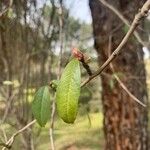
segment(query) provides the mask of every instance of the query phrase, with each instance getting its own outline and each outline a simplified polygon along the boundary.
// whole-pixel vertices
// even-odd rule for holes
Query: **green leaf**
[[[56,95],[56,100],[58,115],[62,118],[64,122],[69,123],[74,123],[74,122],[76,118],[78,107],[78,101],[80,94],[81,75],[80,70],[80,65],[78,60],[76,59],[72,59],[68,64],[64,70],[57,88]]]
[[[45,126],[45,125],[50,117],[50,97],[49,88],[48,86],[44,86],[40,88],[36,93],[34,99],[32,103],[32,111],[34,116],[38,123],[41,127]]]

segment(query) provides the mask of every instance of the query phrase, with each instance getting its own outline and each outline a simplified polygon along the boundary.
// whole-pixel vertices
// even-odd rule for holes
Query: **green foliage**
[[[52,88],[55,92],[59,83],[59,80],[52,80],[50,83],[51,88]]]
[[[69,123],[74,123],[74,122],[76,118],[78,106],[78,101],[80,94],[80,89],[81,77],[79,61],[75,59],[72,59],[68,64],[65,69],[62,75],[59,83],[57,88],[56,95],[56,100],[58,115],[62,118],[64,122]]]
[[[32,111],[35,118],[41,127],[45,126],[45,125],[50,117],[50,97],[49,88],[48,86],[44,86],[40,88],[36,93],[34,99],[32,103]]]

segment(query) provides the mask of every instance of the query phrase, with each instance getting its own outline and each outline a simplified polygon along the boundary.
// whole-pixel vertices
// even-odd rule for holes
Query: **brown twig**
[[[7,141],[7,135],[3,127],[0,125],[2,127],[0,129],[3,135],[5,142]]]
[[[119,10],[118,10],[113,6],[106,1],[104,0],[99,0],[103,5],[109,9],[115,14],[119,17],[122,22],[129,27],[131,26],[131,25],[127,19],[123,16]],[[135,32],[133,33],[136,38],[138,41],[142,46],[146,46],[147,48],[148,43],[143,41],[140,36],[138,32],[137,31],[133,31]]]
[[[114,67],[112,61],[110,64],[110,67],[113,73],[113,75],[116,80],[125,92],[135,101],[139,104],[143,106],[144,107],[146,107],[146,105],[142,103],[139,99],[134,96],[125,85],[115,73]],[[108,47],[108,58],[111,54],[112,40],[112,36],[110,35]]]
[[[0,146],[5,147],[8,149],[12,149],[10,148],[12,147],[4,143],[0,143]]]
[[[11,105],[12,101],[13,102],[15,95],[16,97],[16,92],[14,93],[8,98],[7,99],[8,102],[7,103],[3,117],[1,122],[0,123],[1,124],[3,124],[5,121],[9,113],[9,112]]]
[[[5,13],[9,12],[8,11],[11,7],[13,3],[13,0],[10,0],[9,3],[9,5],[1,12],[0,13],[0,19]]]
[[[55,100],[53,100],[52,107],[51,119],[50,124],[49,135],[50,133],[50,135],[51,149],[54,150],[55,150],[54,142],[53,133],[54,123],[55,109]]]
[[[111,55],[101,67],[91,76],[81,84],[81,87],[85,86],[86,84],[99,75],[100,75],[103,70],[117,57],[120,52],[127,42],[130,37],[133,33],[138,25],[139,25],[140,21],[140,20],[148,15],[148,12],[150,8],[150,0],[147,0],[137,15],[135,15],[135,17],[127,33],[124,37],[120,44],[119,45],[114,51]]]
[[[89,65],[88,66],[88,62],[87,64],[85,60],[84,61],[84,56],[83,59],[80,60],[82,64],[89,76],[92,76],[92,71]]]
[[[58,9],[59,21],[59,35],[60,49],[59,56],[60,58],[59,59],[58,66],[61,66],[62,64],[62,60],[63,46],[63,11],[62,0],[59,0],[60,6]],[[60,77],[61,71],[61,67],[59,67],[58,72],[59,77]]]
[[[146,105],[144,104],[137,98],[132,94],[124,84],[119,78],[118,76],[114,74],[114,76],[117,81],[127,94],[135,101],[139,104],[143,106],[144,107],[146,107]]]
[[[32,121],[22,128],[12,135],[10,139],[4,144],[2,144],[6,146],[5,147],[4,146],[2,150],[4,150],[9,147],[10,147],[9,149],[10,149],[13,143],[16,137],[17,136],[21,133],[23,132],[36,122],[36,120],[34,120]]]

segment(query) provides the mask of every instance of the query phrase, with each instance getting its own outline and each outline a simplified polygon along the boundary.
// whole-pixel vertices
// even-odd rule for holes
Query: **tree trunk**
[[[146,82],[146,78],[144,66],[142,46],[141,47],[133,36],[128,42],[119,56],[112,62],[113,66],[113,71],[109,66],[105,72],[106,75],[101,77],[103,90],[102,95],[102,99],[104,115],[104,131],[106,143],[105,144],[105,150],[148,150],[148,133],[147,129],[148,119],[148,115],[147,108],[143,107],[133,100],[121,87],[114,79],[113,76],[114,72],[118,75],[129,91],[133,94],[140,100],[147,105],[148,98],[147,97]],[[90,7],[93,21],[93,29],[95,44],[95,48],[98,54],[98,59],[100,65],[104,63],[108,57],[110,52],[112,53],[111,49],[114,50],[120,42],[126,32],[126,27],[118,18],[115,14],[106,8],[97,0],[89,0]],[[108,2],[121,11],[124,16],[131,22],[135,14],[142,5],[144,1],[128,0],[108,0]],[[110,36],[112,40],[110,42]],[[111,48],[108,46],[111,45]]]

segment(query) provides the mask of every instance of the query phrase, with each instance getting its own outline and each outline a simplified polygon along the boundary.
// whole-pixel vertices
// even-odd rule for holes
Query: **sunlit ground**
[[[55,145],[57,150],[63,150],[70,149],[74,150],[78,149],[83,150],[81,149],[92,150],[90,149],[95,150],[101,149],[99,148],[103,146],[103,139],[102,122],[102,118],[103,118],[101,113],[89,113],[90,119],[88,119],[87,115],[82,116],[78,116],[77,120],[76,120],[75,124],[71,125],[69,125],[60,120],[56,121],[54,133]],[[41,144],[38,146],[37,150],[40,150],[47,149],[47,147],[50,147],[48,131],[48,125],[47,128],[42,132],[42,136],[40,138],[40,144],[43,140],[43,144]]]

